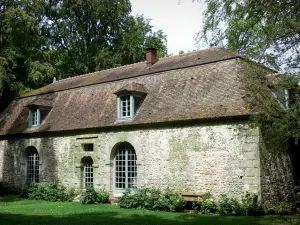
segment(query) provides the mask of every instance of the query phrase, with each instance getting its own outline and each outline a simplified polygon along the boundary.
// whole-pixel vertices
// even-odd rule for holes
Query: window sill
[[[131,119],[118,119],[114,122],[117,123],[128,123],[133,121],[133,118],[129,118]]]
[[[133,117],[126,117],[122,118],[118,118],[118,121],[129,121],[133,120]]]
[[[32,131],[37,129],[40,128],[40,124],[39,126],[31,126],[27,128],[28,131]]]

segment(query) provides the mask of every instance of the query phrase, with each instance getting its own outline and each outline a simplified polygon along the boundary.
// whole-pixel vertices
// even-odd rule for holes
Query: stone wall
[[[260,134],[260,150],[261,184],[261,188],[262,194],[261,196],[264,208],[267,209],[282,202],[286,202],[293,201],[294,197],[294,193],[293,188],[294,188],[293,173],[291,158],[289,153],[288,144],[280,141],[280,138],[271,138],[262,131]]]
[[[3,182],[8,183],[12,186],[20,189],[25,182],[26,168],[26,156],[25,149],[29,146],[33,146],[38,150],[40,157],[40,174],[41,180],[49,180],[58,179],[69,188],[82,189],[83,185],[82,165],[81,161],[83,157],[89,156],[93,159],[94,175],[94,184],[96,188],[105,188],[114,194],[113,183],[113,166],[114,150],[119,142],[128,142],[134,147],[137,155],[137,187],[148,187],[169,188],[187,192],[210,192],[217,196],[224,193],[240,197],[241,193],[249,189],[260,194],[260,179],[259,140],[259,129],[251,129],[245,124],[235,123],[227,124],[212,124],[183,127],[120,131],[112,132],[101,132],[75,135],[31,138],[14,138],[0,141],[0,165],[1,171],[0,175]],[[85,152],[82,146],[86,143],[94,143],[94,152]]]

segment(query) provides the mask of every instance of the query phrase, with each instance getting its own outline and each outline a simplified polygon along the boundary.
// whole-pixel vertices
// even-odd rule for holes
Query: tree
[[[254,95],[255,99],[255,105],[259,105],[257,114],[251,117],[255,124],[260,126],[271,142],[276,143],[276,138],[280,142],[292,141],[297,144],[300,139],[300,92],[299,85],[300,57],[299,53],[300,49],[300,1],[296,0],[263,0],[259,1],[253,0],[206,0],[207,7],[204,13],[204,26],[202,31],[198,33],[198,37],[197,41],[200,46],[218,46],[222,45],[231,50],[239,53],[255,61],[285,73],[278,78],[276,84],[272,86],[275,91],[289,90],[289,108],[284,111],[272,106],[279,104],[269,104],[261,99],[268,99],[268,97],[262,97],[260,93],[266,93],[270,90],[264,90],[266,80],[260,73],[250,69],[245,82]]]
[[[61,0],[51,5],[50,9],[51,13],[50,19],[51,23],[50,29],[52,45],[57,50],[53,56],[54,63],[60,72],[60,77],[65,77],[92,72],[96,70],[104,69],[126,64],[142,61],[144,57],[145,48],[150,45],[159,49],[162,56],[167,55],[166,46],[166,37],[162,31],[153,32],[149,20],[141,16],[134,17],[130,15],[131,7],[129,0],[109,1],[111,0]]]
[[[300,58],[299,54],[300,48],[300,2],[297,0],[280,0],[276,1],[272,0],[264,0],[260,1],[252,0],[244,0],[240,1],[234,0],[214,0],[210,1],[206,0],[207,7],[204,13],[204,28],[198,35],[198,44],[201,46],[205,45],[212,46],[216,46],[223,45],[232,50],[273,68],[291,71],[300,70]]]
[[[11,99],[29,90],[38,88],[50,83],[54,77],[63,78],[136,62],[144,60],[146,47],[157,47],[161,57],[167,56],[166,37],[161,30],[154,32],[149,20],[141,16],[131,16],[131,5],[129,0],[28,0],[11,1],[7,0],[1,0],[0,5],[0,111],[9,103]]]
[[[2,104],[6,105],[10,101],[12,97],[32,88],[36,88],[44,84],[50,80],[55,72],[55,68],[48,62],[45,39],[42,29],[39,24],[39,18],[35,16],[35,12],[33,9],[31,14],[27,11],[28,5],[28,1],[13,1],[5,0],[0,2],[0,101],[0,111]]]

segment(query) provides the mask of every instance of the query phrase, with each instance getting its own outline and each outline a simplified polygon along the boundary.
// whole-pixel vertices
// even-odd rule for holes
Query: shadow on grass
[[[126,211],[121,212],[101,212],[77,214],[56,216],[46,215],[30,215],[14,214],[0,213],[1,223],[5,225],[17,225],[15,224],[30,225],[40,224],[47,225],[83,225],[81,224],[90,225],[99,224],[104,225],[108,225],[112,224],[116,225],[120,224],[125,225],[133,224],[146,225],[157,225],[161,224],[168,225],[172,224],[183,225],[207,225],[260,225],[296,225],[300,224],[300,215],[292,216],[285,216],[277,217],[279,216],[257,217],[232,217],[210,216],[203,216],[192,214],[185,214],[181,213],[173,214],[166,214],[156,213],[159,215],[149,215],[146,211],[146,215],[139,214],[126,214]]]
[[[23,201],[24,199],[16,195],[0,195],[0,202],[10,202]]]

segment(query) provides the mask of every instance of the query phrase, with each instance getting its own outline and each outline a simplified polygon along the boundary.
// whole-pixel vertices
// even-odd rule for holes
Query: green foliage
[[[68,191],[67,192],[65,187],[61,185],[57,181],[54,181],[50,182],[44,182],[40,183],[32,182],[27,182],[24,189],[23,193],[21,195],[22,197],[27,198],[33,200],[44,200],[53,202],[62,201],[71,201],[74,197],[75,195],[73,191]]]
[[[278,216],[248,217],[221,217],[212,215],[200,216],[187,213],[173,213],[169,212],[129,209],[123,209],[116,205],[100,204],[102,205],[84,205],[65,202],[44,202],[32,200],[22,199],[15,196],[0,196],[0,200],[1,218],[2,224],[10,225],[31,224],[64,225],[68,224],[77,225],[88,224],[121,225],[139,225],[153,225],[157,224],[164,225],[244,225],[294,225],[299,224],[300,215]]]
[[[84,192],[83,192],[81,197],[80,198],[80,202],[83,204],[91,204],[108,203],[109,201],[109,196],[108,192],[103,189],[99,191],[95,191],[94,187],[92,186],[88,186]]]
[[[247,1],[229,0],[206,0],[207,7],[204,13],[204,26],[203,31],[198,34],[198,43],[201,45],[220,46],[224,46],[234,51],[247,56],[255,60],[273,67],[278,69],[280,65],[289,69],[294,68],[299,70],[299,60],[300,38],[299,34],[300,20],[299,14],[300,4],[299,0],[283,1],[264,0],[260,1],[252,0]]]
[[[166,37],[161,30],[154,31],[149,19],[146,19],[142,16],[131,16],[131,5],[129,0],[87,0],[83,1],[65,0],[46,1],[40,0],[35,1],[27,0],[17,1],[1,0],[0,5],[0,112],[2,107],[2,103],[8,104],[12,98],[50,83],[54,77],[61,78],[69,77],[94,71],[145,60],[145,47],[158,47],[159,57],[167,56]]]
[[[244,210],[246,216],[253,215],[259,215],[262,213],[262,209],[260,204],[258,200],[258,195],[254,193],[248,192],[248,191],[243,195],[242,196],[242,202],[241,200],[243,210]]]
[[[171,191],[168,191],[165,195],[166,199],[169,199],[170,205],[169,209],[171,210],[169,211],[182,211],[186,203],[186,201],[185,201],[180,193]]]
[[[217,207],[215,203],[213,198],[206,199],[204,198],[198,197],[198,201],[192,203],[192,208],[197,211],[199,211],[200,214],[208,214],[215,213],[216,211],[216,207]]]
[[[220,215],[225,216],[232,215],[236,216],[247,215],[259,215],[263,212],[258,201],[258,196],[253,193],[247,192],[242,196],[242,200],[241,202],[235,198],[233,197],[229,198],[226,194],[222,194],[219,199],[217,207],[217,211]]]
[[[158,189],[148,188],[144,188],[142,189],[138,189],[133,191],[129,190],[123,193],[123,194],[119,199],[120,207],[127,208],[138,208],[151,210],[170,211],[182,211],[185,204],[185,202],[182,197],[179,193],[169,191],[164,193]]]
[[[287,202],[283,202],[279,204],[280,205],[275,206],[268,210],[270,214],[271,213],[282,215],[289,215],[295,213],[295,204],[293,203]]]

